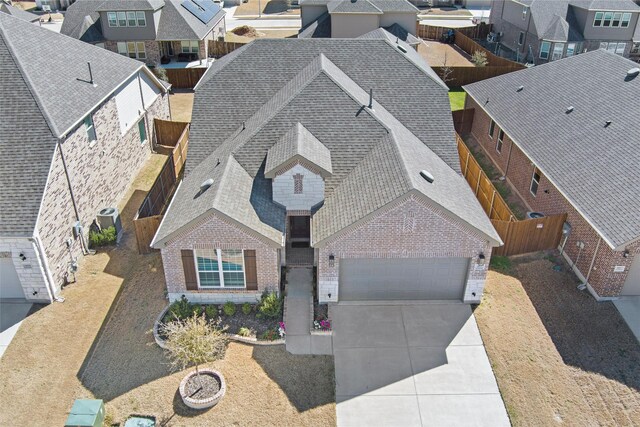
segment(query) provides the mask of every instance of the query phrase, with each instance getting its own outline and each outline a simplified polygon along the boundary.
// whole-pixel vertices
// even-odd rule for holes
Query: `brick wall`
[[[479,302],[482,295],[487,268],[476,269],[478,255],[483,252],[488,266],[491,249],[486,239],[464,228],[442,213],[431,207],[415,196],[410,196],[398,202],[394,206],[337,238],[318,250],[318,279],[320,300],[325,302],[338,300],[339,288],[339,267],[341,258],[408,258],[459,257],[472,258],[470,266],[464,298],[465,302]],[[335,257],[334,266],[329,266],[329,257],[332,253]]]
[[[153,40],[144,41],[145,47],[146,59],[139,59],[146,64],[153,65],[160,64],[161,55],[160,50],[160,42]],[[105,49],[109,50],[113,52],[118,53],[117,45],[118,41],[105,41],[104,43]]]
[[[255,302],[265,289],[278,290],[280,280],[279,249],[269,245],[260,238],[255,236],[218,216],[212,214],[199,224],[183,233],[168,243],[161,251],[168,293],[171,301],[179,298],[183,294],[191,301],[206,303],[222,303],[227,301],[242,302]],[[247,249],[256,251],[258,291],[234,290],[214,290],[210,289],[187,292],[181,255],[183,249],[197,250],[198,248],[217,249]]]
[[[132,180],[150,154],[150,142],[140,143],[138,126],[134,125],[122,136],[115,99],[112,97],[101,105],[92,115],[97,138],[93,145],[89,142],[84,125],[81,123],[62,143],[62,149],[67,166],[79,214],[86,238],[90,226],[99,210],[105,207],[116,206],[125,193]],[[76,219],[59,149],[57,149],[54,156],[39,217],[38,228],[57,291],[65,282],[71,258],[78,258],[82,253],[80,240],[73,237],[72,227]],[[149,109],[147,116],[147,136],[153,141],[153,117],[165,119],[169,119],[168,95],[160,95]]]
[[[535,196],[531,193],[530,188],[534,166],[531,161],[512,141],[509,136],[505,134],[502,154],[498,154],[495,149],[499,127],[497,125],[492,139],[488,133],[491,119],[469,95],[466,102],[466,108],[475,108],[471,134],[478,141],[485,152],[502,173],[506,173],[507,181],[531,211],[537,211],[548,215],[568,213],[567,221],[572,227],[571,233],[563,247],[563,252],[582,281],[589,275],[589,283],[598,298],[616,297],[622,289],[629,269],[640,248],[640,242],[629,247],[630,255],[625,259],[622,252],[613,250],[603,241],[598,245],[600,237],[584,218],[539,170],[540,182]],[[625,266],[625,272],[613,272],[614,266]],[[597,247],[598,252],[592,268],[590,267]],[[585,243],[583,248],[578,248],[578,242]]]

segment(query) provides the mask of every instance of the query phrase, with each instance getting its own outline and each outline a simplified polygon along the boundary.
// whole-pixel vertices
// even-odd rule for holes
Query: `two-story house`
[[[402,40],[412,45],[419,43],[419,39],[415,37],[417,26],[417,15],[419,10],[407,0],[300,0],[302,28],[297,37],[302,38],[356,38],[383,27],[390,33]]]
[[[0,13],[0,117],[0,190],[0,299],[26,299],[33,302],[52,302],[66,282],[72,282],[80,257],[88,253],[87,238],[89,228],[102,208],[115,207],[125,194],[130,183],[151,153],[154,139],[154,119],[169,119],[167,87],[142,63],[40,27],[4,13]]]
[[[514,52],[517,59],[523,62],[538,64],[552,61],[601,48],[634,60],[640,59],[640,36],[637,30],[640,7],[632,0],[493,0],[490,20],[501,44]]]
[[[161,65],[171,62],[182,64],[194,61],[202,62],[208,58],[208,42],[225,36],[225,11],[216,3],[211,0],[143,0],[132,2],[117,0],[78,0],[67,9],[61,31],[62,33],[89,43],[95,44],[128,57],[140,60],[150,65]]]

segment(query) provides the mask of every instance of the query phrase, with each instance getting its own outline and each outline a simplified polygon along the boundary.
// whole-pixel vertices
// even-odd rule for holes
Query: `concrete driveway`
[[[335,365],[337,413],[338,426],[509,426],[509,420],[477,326],[469,305],[458,303],[379,303],[374,305],[365,303],[341,303],[331,308]]]

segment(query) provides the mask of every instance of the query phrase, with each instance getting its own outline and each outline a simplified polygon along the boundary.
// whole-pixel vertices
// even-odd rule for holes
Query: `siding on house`
[[[608,298],[617,296],[621,291],[632,263],[635,256],[640,256],[640,241],[628,247],[629,256],[625,258],[622,252],[613,250],[603,241],[599,243],[600,237],[583,216],[569,202],[551,182],[540,172],[540,181],[536,197],[530,191],[530,187],[534,164],[512,141],[505,133],[501,155],[495,150],[499,128],[496,123],[493,139],[489,135],[491,118],[471,97],[467,97],[465,108],[475,109],[471,133],[495,165],[504,174],[506,170],[507,181],[524,202],[530,210],[541,212],[548,215],[568,213],[567,221],[572,227],[571,233],[566,241],[560,241],[563,252],[573,266],[582,281],[589,277],[588,282],[599,298]],[[624,272],[614,272],[615,266],[624,266]],[[584,243],[582,250],[578,246],[578,242]]]
[[[399,201],[392,207],[331,241],[324,247],[317,249],[318,282],[320,302],[337,302],[339,293],[339,267],[341,258],[409,258],[460,257],[471,258],[464,298],[464,302],[480,303],[486,277],[486,266],[490,260],[491,246],[486,240],[468,231],[461,226],[425,204],[413,195]],[[478,267],[478,256],[481,252],[486,256],[485,268]],[[335,255],[334,266],[329,266],[329,255]]]
[[[25,299],[31,302],[38,303],[47,303],[51,302],[51,297],[46,283],[45,270],[45,261],[40,255],[35,243],[25,238],[0,238],[0,252],[9,254],[23,289]],[[20,254],[24,254],[25,260],[20,257]]]
[[[211,215],[198,224],[188,229],[167,244],[161,251],[169,300],[174,301],[185,295],[189,301],[205,303],[222,303],[227,301],[242,302],[255,302],[265,290],[278,290],[280,281],[280,250],[268,244],[263,240],[250,234],[236,225],[215,215]],[[195,250],[200,249],[234,249],[255,250],[256,256],[257,277],[258,289],[254,291],[229,289],[211,290],[187,291],[184,271],[181,258],[181,250]]]
[[[125,134],[121,134],[115,97],[108,98],[92,115],[97,139],[92,145],[88,139],[84,124],[80,124],[61,144],[86,240],[90,226],[99,210],[106,207],[116,206],[124,195],[133,178],[150,154],[150,143],[154,138],[153,117],[168,120],[169,116],[168,94],[158,95],[158,97],[148,110],[147,116],[147,142],[141,143],[137,124],[132,125]],[[74,239],[72,227],[76,219],[59,149],[55,152],[38,220],[38,231],[42,239],[47,259],[57,292],[65,282],[71,258],[79,258],[82,253],[79,239]],[[68,240],[72,244],[67,247]]]

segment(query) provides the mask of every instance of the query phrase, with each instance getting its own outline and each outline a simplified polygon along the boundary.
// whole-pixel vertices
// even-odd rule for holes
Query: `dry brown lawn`
[[[249,1],[238,6],[233,16],[259,16],[259,7],[262,7],[262,15],[300,15],[300,7],[288,8],[287,1],[285,0],[249,0]]]
[[[166,304],[164,278],[159,254],[138,255],[130,221],[167,157],[154,154],[134,183],[121,208],[125,234],[119,247],[82,259],[77,282],[64,289],[65,302],[44,306],[25,320],[0,362],[0,426],[62,426],[75,398],[98,398],[104,400],[110,420],[121,422],[131,413],[155,415],[169,426],[229,425],[335,425],[334,373],[332,357],[304,357],[288,355],[282,346],[256,348],[235,343],[230,344],[225,358],[211,365],[221,371],[227,380],[227,394],[221,403],[213,409],[199,413],[187,409],[175,394],[184,372],[170,373],[166,358],[149,333],[156,316]]]
[[[482,304],[474,312],[505,403],[513,425],[518,426],[640,426],[640,346],[611,302],[598,303],[589,295],[576,289],[578,281],[573,274],[566,272],[568,268],[553,254],[545,259],[540,256],[516,259],[512,270],[506,274],[490,271]],[[552,270],[554,263],[564,266],[562,272]]]
[[[266,29],[258,29],[258,37],[254,37],[240,36],[230,32],[225,33],[225,41],[230,42],[248,43],[258,38],[295,38],[298,33],[298,29],[294,28],[289,29],[280,29],[276,30]]]
[[[468,67],[473,67],[474,65],[470,60],[470,56],[456,46],[430,40],[428,41],[423,41],[418,47],[418,52],[431,66]]]
[[[194,91],[175,89],[173,94],[172,92],[169,98],[171,114],[172,121],[191,122],[194,97]]]

